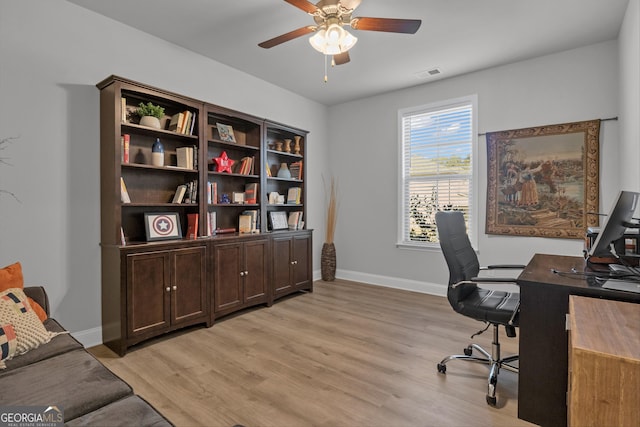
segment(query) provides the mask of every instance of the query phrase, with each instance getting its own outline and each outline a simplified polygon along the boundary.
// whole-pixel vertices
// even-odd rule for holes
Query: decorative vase
[[[294,148],[293,150],[294,154],[299,155],[300,155],[301,149],[301,144],[300,146],[301,140],[301,136],[294,136],[294,140],[295,140],[294,144]]]
[[[336,252],[334,243],[324,243],[322,248],[321,255],[321,277],[323,281],[331,281],[335,280],[336,264]]]
[[[283,178],[290,179],[291,177],[291,173],[286,163],[282,162],[279,169],[277,175],[278,178]]]
[[[275,149],[278,151],[282,151],[283,146],[283,142],[281,141],[276,141],[275,144]]]
[[[161,126],[160,121],[157,117],[151,116],[142,116],[139,123],[140,125],[148,127],[157,129],[161,129]]]
[[[155,166],[164,166],[164,148],[162,143],[161,143],[159,138],[157,138],[155,143],[153,144],[152,149],[152,164]]]
[[[292,140],[290,139],[285,139],[284,142],[284,152],[290,153],[291,151],[291,144]]]

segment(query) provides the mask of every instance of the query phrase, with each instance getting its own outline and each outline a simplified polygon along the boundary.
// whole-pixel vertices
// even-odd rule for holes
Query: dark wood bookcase
[[[117,76],[111,76],[96,85],[100,90],[101,214],[103,342],[120,355],[124,355],[129,347],[147,339],[187,326],[202,323],[210,327],[216,318],[258,304],[271,305],[275,299],[294,292],[312,290],[312,230],[306,229],[306,172],[305,157],[308,132],[160,89]],[[182,232],[174,240],[148,241],[145,214],[177,215]],[[142,126],[134,113],[139,104],[149,102],[164,107],[165,113],[159,129]],[[292,212],[297,220],[286,230],[272,230],[269,212],[282,212],[288,219]],[[239,218],[247,211],[254,211],[256,231],[239,234]],[[197,188],[189,202],[172,203],[177,189],[181,184]],[[191,147],[193,154],[193,168],[178,167],[178,152],[181,147]],[[172,117],[188,111],[192,121],[182,130],[170,130]],[[152,146],[159,139],[164,148],[164,164],[158,167],[152,163]],[[235,163],[230,171],[217,171],[215,161],[224,151]],[[197,239],[186,239],[189,219],[198,215]],[[235,141],[224,141],[218,131],[218,123],[232,128]],[[247,189],[256,189],[252,203],[238,202]],[[283,163],[295,174],[291,177],[278,177],[278,171]],[[284,195],[284,201],[270,203],[269,193]],[[286,203],[291,188],[299,189],[294,201]],[[248,158],[252,167],[239,168]],[[128,159],[125,155],[125,134],[128,141]],[[209,219],[215,214],[215,227],[210,226]],[[122,183],[129,198],[124,197]],[[233,229],[229,234],[219,231]]]

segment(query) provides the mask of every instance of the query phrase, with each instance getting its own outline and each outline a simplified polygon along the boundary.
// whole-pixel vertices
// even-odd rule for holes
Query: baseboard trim
[[[96,327],[91,329],[75,332],[71,332],[71,335],[82,344],[86,348],[93,347],[102,344],[102,327]]]
[[[447,285],[433,283],[371,274],[346,270],[336,269],[336,278],[346,280],[354,281],[372,285],[381,286],[397,289],[412,291],[422,293],[439,296],[446,297]],[[314,280],[321,280],[321,274],[318,269],[314,274]]]

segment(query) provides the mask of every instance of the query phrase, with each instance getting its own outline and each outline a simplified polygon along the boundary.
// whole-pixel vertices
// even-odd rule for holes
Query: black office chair
[[[491,354],[476,344],[471,344],[464,349],[464,355],[452,355],[445,358],[437,365],[438,372],[446,374],[446,364],[452,360],[463,360],[490,365],[486,402],[492,406],[496,406],[496,388],[499,372],[501,368],[517,373],[519,368],[511,363],[518,361],[518,355],[501,358],[498,336],[499,326],[504,326],[508,337],[515,337],[518,324],[519,302],[519,292],[495,291],[479,287],[477,283],[515,283],[514,277],[498,278],[494,277],[482,278],[477,277],[482,269],[523,269],[525,265],[494,265],[481,268],[474,250],[467,235],[463,213],[458,211],[439,211],[435,215],[440,244],[450,272],[447,294],[449,302],[455,311],[463,315],[487,323],[486,328],[471,336],[472,338],[493,325],[493,338]],[[473,356],[474,350],[480,353],[483,357]]]

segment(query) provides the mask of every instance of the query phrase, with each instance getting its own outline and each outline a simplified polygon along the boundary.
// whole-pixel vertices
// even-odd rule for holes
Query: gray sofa
[[[65,425],[73,426],[89,425],[94,426],[172,426],[172,424],[143,399],[133,393],[132,388],[103,365],[69,334],[62,334],[53,338],[50,342],[6,362],[6,369],[0,371],[0,406],[56,406],[63,409]],[[49,304],[47,295],[43,287],[25,287],[24,292],[42,306],[49,315]],[[44,323],[46,330],[57,332],[65,331],[61,325],[53,319],[49,318]]]

